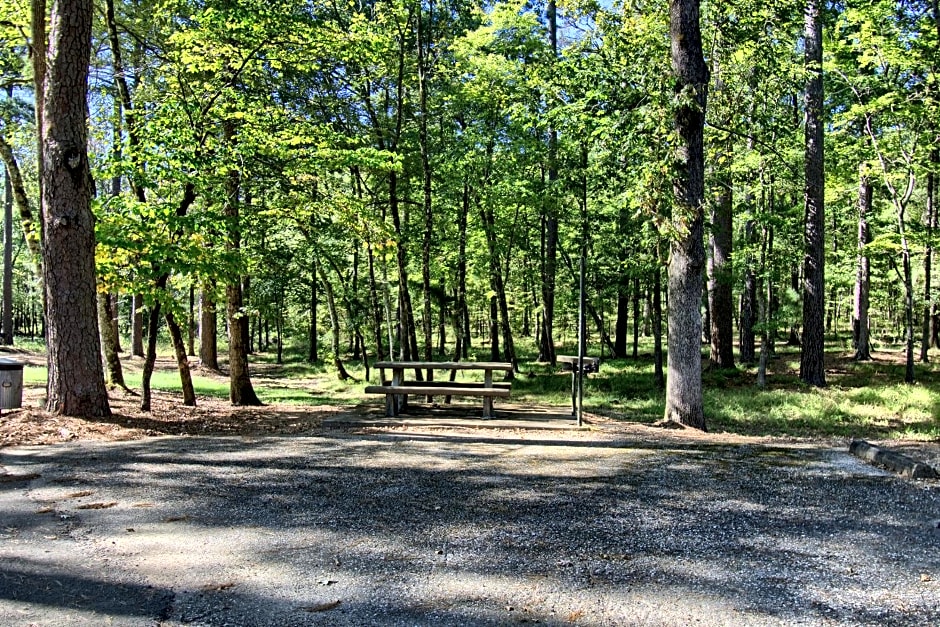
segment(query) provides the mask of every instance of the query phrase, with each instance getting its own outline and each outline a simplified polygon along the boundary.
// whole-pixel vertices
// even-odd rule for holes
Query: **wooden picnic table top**
[[[417,361],[383,361],[377,362],[372,367],[380,369],[430,369],[453,370],[491,370],[512,371],[512,364],[508,362],[451,362]]]
[[[577,355],[556,355],[556,362],[563,363],[576,364],[579,359]],[[597,357],[592,357],[584,356],[583,358],[585,362],[597,362],[601,359]]]

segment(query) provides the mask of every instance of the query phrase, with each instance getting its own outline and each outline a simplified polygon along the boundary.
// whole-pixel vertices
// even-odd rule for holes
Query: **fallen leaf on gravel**
[[[338,583],[338,581],[329,579],[322,579],[317,581],[318,585],[328,586],[333,584]]]
[[[928,574],[923,572],[920,576],[921,583],[922,582],[928,582],[932,581],[932,577]]]
[[[76,492],[67,495],[66,498],[79,498],[92,495],[95,492],[91,490],[84,490]]]
[[[340,599],[335,601],[323,603],[312,606],[306,607],[302,607],[301,609],[308,612],[322,612],[331,610],[337,608],[341,603]]]
[[[6,474],[0,475],[0,483],[9,483],[21,481],[26,481],[38,478],[41,476],[39,473],[29,473],[25,474]]]
[[[48,506],[39,509],[34,513],[39,514],[55,513],[53,512],[55,511],[54,507]]]
[[[154,506],[154,503],[144,502],[142,503],[137,503],[132,505],[132,507],[137,508],[149,508]]]
[[[76,509],[85,510],[90,510],[105,509],[110,508],[118,504],[115,502],[109,502],[107,503],[99,502],[97,503],[93,503],[81,505],[77,506]]]
[[[225,582],[227,583],[215,584],[208,584],[201,587],[200,590],[204,592],[219,591],[223,591],[235,587],[236,583],[234,582]]]
[[[190,517],[187,515],[182,515],[180,516],[171,516],[164,519],[164,522],[169,523],[175,522],[188,521]]]
[[[567,618],[568,622],[575,622],[579,620],[579,619],[583,617],[583,610],[577,610],[570,613]]]

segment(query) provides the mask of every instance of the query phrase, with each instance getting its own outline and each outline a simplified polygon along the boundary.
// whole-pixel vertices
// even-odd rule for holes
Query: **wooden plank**
[[[411,361],[383,361],[374,363],[373,368],[384,369],[401,369],[405,370],[414,369],[468,370],[485,370],[512,371],[512,364],[507,362],[443,362]]]
[[[405,387],[418,386],[439,388],[444,387],[475,388],[480,388],[485,387],[484,382],[476,381],[462,381],[458,382],[444,381],[405,381],[400,384]],[[491,387],[496,388],[511,389],[512,382],[494,382]]]
[[[364,391],[368,394],[419,395],[427,395],[440,396],[444,395],[459,396],[508,397],[510,396],[510,390],[503,388],[465,387],[434,387],[418,385],[400,386],[379,386],[375,385],[366,387]]]

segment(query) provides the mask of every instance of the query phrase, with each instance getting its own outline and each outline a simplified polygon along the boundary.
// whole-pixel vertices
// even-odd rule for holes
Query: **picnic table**
[[[384,394],[386,398],[386,416],[395,417],[408,406],[408,395],[444,396],[464,396],[483,397],[483,418],[494,418],[493,399],[497,397],[505,398],[510,396],[511,382],[493,382],[493,371],[512,372],[512,364],[503,362],[452,362],[406,361],[383,361],[375,363],[374,367],[383,372],[381,385],[370,385],[365,388],[366,394]],[[406,371],[429,370],[454,370],[483,371],[483,382],[429,381],[406,380]],[[384,376],[384,370],[392,370],[392,378],[388,382]]]

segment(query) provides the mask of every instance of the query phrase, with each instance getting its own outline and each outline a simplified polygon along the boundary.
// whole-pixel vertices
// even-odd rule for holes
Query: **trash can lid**
[[[22,370],[24,366],[24,363],[8,358],[0,358],[0,371],[17,370]]]

